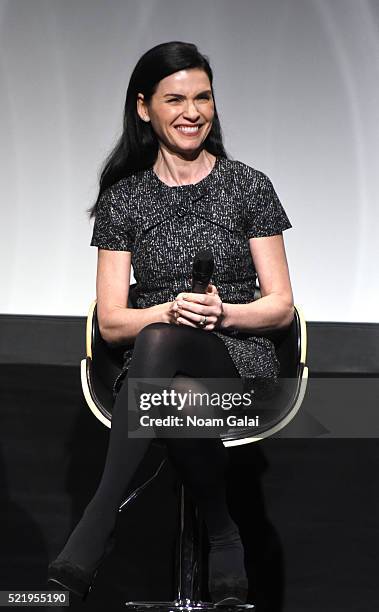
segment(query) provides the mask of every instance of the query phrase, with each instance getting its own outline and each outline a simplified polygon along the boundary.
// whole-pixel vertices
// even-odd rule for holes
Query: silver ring
[[[199,326],[204,328],[207,323],[207,318],[205,315],[202,320],[199,321]]]

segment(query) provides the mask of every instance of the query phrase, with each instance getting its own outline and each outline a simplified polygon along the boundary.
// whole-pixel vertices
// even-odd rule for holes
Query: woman
[[[293,299],[282,234],[291,225],[269,179],[262,173],[240,162],[228,159],[222,144],[221,129],[214,98],[212,71],[207,60],[193,44],[173,41],[156,46],[141,57],[132,73],[126,97],[123,135],[102,171],[99,197],[91,212],[96,215],[91,245],[98,247],[97,302],[100,331],[106,342],[126,345],[124,367],[114,386],[115,401],[106,463],[99,487],[59,556],[49,567],[49,579],[84,597],[104,556],[111,547],[118,508],[125,490],[151,442],[148,438],[127,438],[127,379],[164,378],[179,386],[185,376],[192,389],[198,378],[229,378],[255,384],[260,381],[277,379],[279,368],[273,345],[263,334],[268,330],[289,325],[293,316]],[[246,602],[248,589],[243,549],[238,528],[230,516],[226,501],[225,480],[227,452],[220,438],[168,438],[166,439],[169,455],[202,512],[209,538],[209,590],[214,603]],[[198,250],[209,246],[214,254],[215,272],[205,294],[192,293],[190,281],[193,259]],[[132,261],[137,285],[137,308],[127,308]],[[253,302],[254,285],[258,273],[262,299]]]

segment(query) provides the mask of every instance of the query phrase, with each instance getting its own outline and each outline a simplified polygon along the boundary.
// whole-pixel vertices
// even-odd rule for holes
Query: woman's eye
[[[208,100],[211,98],[207,95],[201,95],[203,96],[199,96],[198,99],[204,99]],[[180,101],[179,98],[171,98],[173,99],[169,99],[168,102],[173,102]]]

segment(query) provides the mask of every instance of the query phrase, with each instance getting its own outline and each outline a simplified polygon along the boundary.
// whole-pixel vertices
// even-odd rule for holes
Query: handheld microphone
[[[209,247],[199,251],[194,258],[192,270],[192,292],[199,293],[206,293],[206,290],[212,276],[214,268],[214,261],[213,254]]]

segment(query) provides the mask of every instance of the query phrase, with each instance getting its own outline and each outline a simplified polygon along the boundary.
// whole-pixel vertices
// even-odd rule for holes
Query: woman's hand
[[[174,313],[175,321],[176,325],[186,325],[199,328],[208,331],[221,327],[224,314],[222,302],[218,294],[217,288],[210,283],[205,294],[195,293],[188,293],[184,292],[177,295],[173,303],[172,309]]]

